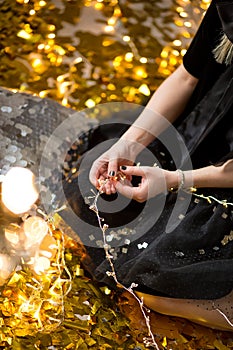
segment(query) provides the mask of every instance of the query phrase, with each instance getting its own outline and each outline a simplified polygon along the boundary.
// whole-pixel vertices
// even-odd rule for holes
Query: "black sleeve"
[[[216,45],[218,41],[221,34],[221,24],[216,7],[213,1],[212,1],[198,29],[196,34],[193,39],[183,59],[184,66],[188,72],[197,78],[200,78],[205,68],[209,63],[213,64],[215,60],[212,51]]]

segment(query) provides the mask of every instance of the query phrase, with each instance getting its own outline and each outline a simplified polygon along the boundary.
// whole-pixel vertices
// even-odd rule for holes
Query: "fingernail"
[[[111,177],[115,176],[115,171],[110,171],[109,174],[110,178]]]
[[[127,168],[127,167],[123,165],[120,167],[122,170],[126,170]]]

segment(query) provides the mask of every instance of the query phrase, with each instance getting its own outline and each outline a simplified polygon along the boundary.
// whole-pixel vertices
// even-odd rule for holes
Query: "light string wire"
[[[60,230],[60,238],[56,239],[58,248],[56,261],[52,264],[58,272],[58,277],[53,285],[50,289],[50,293],[55,296],[56,296],[58,300],[58,304],[61,308],[61,317],[59,324],[64,320],[65,314],[65,297],[68,295],[72,288],[72,276],[66,263],[65,258],[65,245],[64,234],[62,230]],[[53,236],[52,230],[56,228],[54,221],[52,217],[47,217],[48,222],[52,225],[52,229],[50,232],[51,236]],[[49,319],[55,321],[59,321],[59,320],[50,316]],[[62,278],[62,273],[66,273],[67,278]],[[55,211],[55,213],[63,209],[63,206]],[[55,291],[55,288],[60,291]],[[65,284],[65,289],[63,288]]]
[[[222,315],[228,324],[233,328],[233,324],[225,314],[225,313],[218,308],[215,307],[215,303],[213,303],[213,306],[214,310],[215,310]]]
[[[72,277],[65,260],[65,246],[64,235],[62,231],[59,231],[59,237],[56,237],[56,256],[55,261],[51,263],[51,268],[46,271],[46,275],[43,274],[37,278],[32,276],[31,283],[27,281],[26,285],[30,291],[30,297],[21,304],[16,315],[21,318],[24,314],[28,314],[28,308],[33,314],[35,319],[37,319],[38,326],[38,330],[43,331],[48,324],[58,327],[63,322],[65,315],[65,297],[68,295],[72,288]],[[50,236],[55,238],[53,232],[56,228],[54,222],[53,217],[47,215],[39,208],[37,208],[37,212],[42,216],[48,224]],[[54,315],[44,313],[43,304],[46,302],[54,307]],[[50,285],[45,295],[45,297],[41,298],[43,292],[44,295],[44,282],[48,281],[49,279]],[[67,278],[61,277],[66,272]],[[44,314],[44,321],[41,316],[41,315],[42,311]],[[22,264],[27,266],[27,263],[22,262]],[[52,281],[53,277],[56,280]]]
[[[109,251],[109,245],[106,240],[106,231],[109,226],[105,223],[103,223],[104,219],[100,217],[97,203],[100,195],[102,194],[101,190],[108,180],[107,178],[99,189],[97,194],[92,190],[94,194],[94,198],[93,203],[88,207],[95,212],[98,222],[100,228],[102,232],[103,242],[103,247],[105,251],[105,255],[108,262],[111,268],[111,271],[107,271],[106,273],[108,276],[113,278],[117,285],[131,294],[138,303],[146,324],[149,338],[144,336],[143,341],[146,347],[150,346],[155,348],[156,350],[160,350],[153,333],[151,329],[150,319],[146,312],[150,313],[150,310],[144,307],[143,298],[138,297],[134,291],[133,288],[137,287],[137,284],[133,283],[128,288],[120,282],[118,280],[115,269],[112,259],[113,258]]]
[[[143,298],[138,297],[132,289],[138,286],[133,282],[130,287],[126,287],[120,282],[118,280],[115,269],[112,259],[112,255],[109,252],[109,245],[106,240],[106,231],[109,227],[105,222],[103,225],[104,219],[100,217],[97,203],[100,195],[102,194],[101,190],[108,180],[107,178],[104,183],[102,183],[97,193],[97,194],[92,190],[94,194],[94,199],[92,203],[89,208],[96,213],[99,226],[102,232],[103,240],[103,247],[105,251],[106,258],[110,264],[111,270],[106,272],[106,274],[114,279],[117,285],[127,291],[135,298],[138,303],[143,316],[145,320],[148,331],[149,338],[143,338],[144,343],[147,347],[151,346],[159,350],[159,346],[155,340],[153,333],[151,329],[150,320],[149,316],[147,315],[145,311],[150,312],[150,310],[146,309],[143,302]],[[222,205],[227,209],[228,205],[233,206],[233,203],[229,202],[226,200],[220,200],[213,196],[206,196],[202,194],[196,194],[197,189],[194,187],[189,187],[191,188],[182,191],[193,194],[194,196],[198,198],[207,200],[210,205],[214,201]],[[213,309],[222,315],[228,324],[233,328],[233,323],[229,319],[224,312],[219,309],[215,307],[215,303],[213,301]]]
[[[196,193],[197,189],[195,187],[191,187],[187,190],[182,189],[187,193],[190,193],[196,197],[207,200],[211,205],[213,199],[214,202],[216,202],[223,205],[223,206],[227,208],[229,206],[227,205],[233,206],[233,203],[229,202],[226,201],[228,200],[220,200],[215,197],[210,195],[211,196],[204,196],[206,195]]]
[[[186,193],[190,193],[196,197],[198,198],[207,200],[207,201],[210,205],[212,202],[213,201],[219,204],[224,205],[222,206],[226,208],[229,206],[233,206],[233,203],[229,202],[226,201],[228,200],[220,200],[215,197],[211,195],[209,196],[205,196],[204,194],[200,194],[196,193],[197,189],[195,187],[191,187],[187,190],[183,189]],[[213,300],[212,306],[214,310],[215,310],[222,315],[228,324],[233,328],[233,324],[226,315],[226,314],[217,307],[216,308],[215,303]]]
[[[57,253],[58,255],[55,263],[53,263],[58,272],[58,277],[54,284],[50,290],[50,292],[56,296],[59,301],[60,298],[61,315],[61,319],[62,317],[60,324],[64,319],[65,311],[65,307],[64,298],[68,295],[72,288],[72,277],[65,260],[65,248],[64,235],[62,231],[61,232],[61,239],[58,240],[58,245],[59,243],[61,247],[60,250],[59,248]],[[65,272],[66,273],[68,278],[62,278],[62,274]],[[66,290],[62,290],[64,289],[63,283],[66,286]],[[59,292],[55,292],[55,288],[59,290]]]

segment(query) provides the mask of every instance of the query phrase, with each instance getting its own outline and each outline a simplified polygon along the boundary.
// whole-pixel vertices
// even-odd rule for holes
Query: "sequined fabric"
[[[18,166],[27,167],[36,172],[37,172],[41,155],[46,143],[53,132],[64,120],[75,113],[73,109],[66,108],[55,102],[48,99],[44,99],[23,93],[14,93],[1,87],[0,89],[0,165],[1,173],[4,174],[13,166]],[[84,113],[78,113],[79,125],[77,129],[77,137],[90,129],[96,122],[86,119]]]
[[[37,177],[40,169],[43,176],[42,183],[44,191],[47,195],[44,201],[51,202],[52,195],[54,204],[56,199],[52,192],[58,193],[61,185],[58,179],[64,166],[65,156],[72,145],[74,139],[78,140],[77,143],[82,145],[82,153],[88,146],[88,135],[97,123],[95,120],[86,117],[85,112],[77,112],[72,109],[66,108],[55,102],[49,99],[42,99],[38,97],[23,93],[16,93],[0,87],[0,174],[4,175],[10,168],[15,166],[26,167],[31,169]],[[59,138],[53,135],[58,128],[62,129],[64,124],[64,133]],[[66,162],[66,167],[72,167],[72,162]],[[52,146],[48,141],[53,140]],[[78,145],[75,153],[79,152]],[[43,158],[43,162],[41,166],[41,158]],[[72,139],[69,137],[72,132]],[[69,127],[66,126],[68,120]]]

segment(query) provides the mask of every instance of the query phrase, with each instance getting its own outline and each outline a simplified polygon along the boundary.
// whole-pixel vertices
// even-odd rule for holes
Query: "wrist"
[[[167,184],[167,189],[172,191],[177,192],[181,190],[189,188],[193,186],[193,182],[192,171],[183,171],[180,169],[175,170],[177,171],[168,171],[164,170],[165,174],[165,180]]]
[[[179,177],[177,173],[177,171],[170,171],[164,170],[165,182],[166,180],[167,188],[168,190],[173,189],[177,189],[179,186]]]
[[[145,145],[144,144],[140,142],[141,141],[134,136],[136,135],[131,135],[130,133],[128,134],[123,134],[119,140],[118,141],[119,143],[123,142],[127,147],[130,151],[132,153],[135,155],[138,155],[145,147]]]
[[[133,125],[121,136],[121,139],[124,140],[130,141],[136,143],[138,143],[141,147],[142,148],[146,147],[154,138],[155,137],[143,128],[142,127]]]

